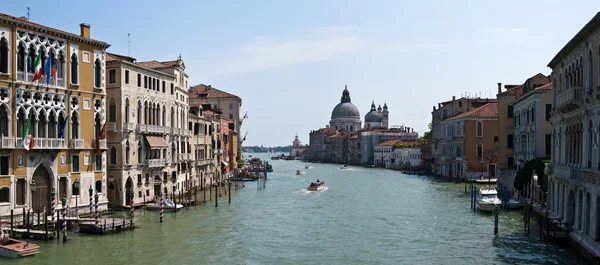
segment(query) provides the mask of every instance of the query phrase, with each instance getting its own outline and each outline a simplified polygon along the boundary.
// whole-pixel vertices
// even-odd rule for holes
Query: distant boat
[[[183,206],[182,204],[178,204],[172,203],[174,202],[169,199],[165,199],[164,201],[163,210],[167,211],[181,209],[179,208],[183,208]],[[160,207],[160,203],[154,203],[150,204],[146,204],[145,207],[146,210],[160,210],[161,206]]]
[[[343,165],[339,167],[341,168],[339,169],[345,169],[349,168],[345,165]]]
[[[307,165],[305,165],[305,169],[309,169],[309,166]]]
[[[307,190],[312,191],[320,191],[324,190],[324,188],[325,182],[321,181],[318,178],[316,182],[312,182],[307,188]]]
[[[301,170],[297,170],[296,173],[296,175],[301,175],[302,173],[302,171]]]

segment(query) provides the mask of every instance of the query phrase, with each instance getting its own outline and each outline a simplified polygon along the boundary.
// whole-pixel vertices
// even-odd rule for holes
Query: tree
[[[523,186],[529,184],[534,173],[535,172],[538,177],[538,183],[541,187],[544,192],[547,191],[548,180],[546,175],[544,171],[545,167],[545,162],[551,162],[546,159],[550,158],[538,158],[531,160],[527,161],[520,167],[519,171],[517,171],[514,182],[514,188],[519,191],[523,192]]]
[[[482,159],[486,160],[488,165],[492,163],[496,162],[497,156],[497,155],[496,151],[492,148],[487,148],[483,150],[483,155]],[[489,171],[488,174],[488,182],[491,182],[491,175]],[[489,170],[489,165],[488,168]]]
[[[428,125],[428,127],[429,131],[425,132],[423,136],[423,138],[427,140],[431,140],[432,122],[431,124],[431,121]]]

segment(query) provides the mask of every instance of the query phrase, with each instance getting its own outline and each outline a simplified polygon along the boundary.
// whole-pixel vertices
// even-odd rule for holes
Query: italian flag
[[[40,79],[42,75],[43,72],[42,67],[42,63],[41,50],[38,54],[34,63],[34,72],[35,74],[32,81],[33,82]]]
[[[22,142],[25,149],[28,150],[28,151],[32,149],[34,141],[34,137],[29,135],[29,130],[31,122],[31,112],[26,123],[23,134],[22,138]],[[34,109],[30,110],[33,111],[33,110]]]

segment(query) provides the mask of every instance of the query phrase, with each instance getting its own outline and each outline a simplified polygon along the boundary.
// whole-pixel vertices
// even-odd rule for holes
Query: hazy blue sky
[[[430,1],[286,0],[256,1],[94,1],[87,4],[81,1],[40,1],[26,0],[14,1],[2,0],[0,12],[18,16],[25,15],[27,6],[31,7],[31,21],[77,33],[81,22],[91,23],[91,37],[111,44],[110,53],[128,54],[127,33],[131,33],[131,56],[140,60],[171,60],[182,54],[192,84],[204,83],[243,97],[242,113],[248,111],[249,119],[243,124],[242,135],[249,131],[245,145],[288,145],[297,132],[303,142],[308,142],[308,133],[327,124],[334,106],[339,102],[344,85],[348,85],[353,102],[364,117],[372,101],[389,106],[391,124],[410,126],[422,133],[427,127],[433,104],[466,94],[496,95],[497,83],[520,83],[535,73],[549,74],[548,62],[600,9],[598,0],[580,1]]]

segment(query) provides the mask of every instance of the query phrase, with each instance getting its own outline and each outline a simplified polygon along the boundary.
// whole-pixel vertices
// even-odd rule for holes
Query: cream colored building
[[[550,122],[550,114],[552,107],[552,84],[543,85],[539,84],[525,83],[523,89],[524,95],[512,103],[514,111],[514,140],[515,162],[518,167],[527,161],[542,157],[550,157],[552,149],[552,139],[551,141],[552,130]]]
[[[204,102],[214,105],[223,112],[223,117],[234,122],[235,128],[232,129],[238,133],[238,139],[241,135],[241,129],[242,121],[244,117],[240,117],[240,109],[242,105],[242,99],[238,96],[215,88],[209,85],[200,84],[189,89],[190,106],[197,106]],[[237,142],[241,142],[240,138]]]
[[[106,192],[105,158],[106,140],[99,136],[105,121],[106,82],[105,77],[105,51],[110,45],[104,42],[92,39],[90,25],[80,23],[80,34],[74,34],[29,21],[25,17],[18,18],[0,13],[0,215],[8,215],[11,209],[20,214],[23,209],[49,210],[53,203],[60,209],[60,200],[64,197],[70,208],[80,207],[82,212],[89,208],[89,190],[99,195],[99,210],[106,209]],[[35,70],[34,63],[39,54],[43,68],[50,57],[56,64],[56,73],[47,85],[46,78],[52,71],[47,71],[39,81],[33,81]],[[31,118],[29,133],[33,138],[31,150],[27,151],[21,141],[28,118]],[[57,193],[52,202],[50,194],[53,190]],[[76,190],[75,182],[80,184]]]
[[[214,177],[219,169],[212,143],[215,139],[215,133],[211,133],[217,126],[217,121],[210,117],[203,115],[202,107],[192,107],[190,110],[190,121],[192,130],[191,141],[192,146],[191,173],[192,187],[196,187],[204,183],[204,186],[210,185],[211,181],[215,181]]]
[[[186,85],[187,77],[184,64],[181,57],[173,61],[160,62],[156,61],[138,62],[133,58],[109,53],[107,62],[108,74],[107,90],[108,120],[108,193],[110,202],[116,206],[130,205],[132,197],[135,204],[152,200],[166,191],[168,194],[189,188],[190,169],[189,165],[191,150],[190,137],[191,133],[188,122],[189,109]]]

